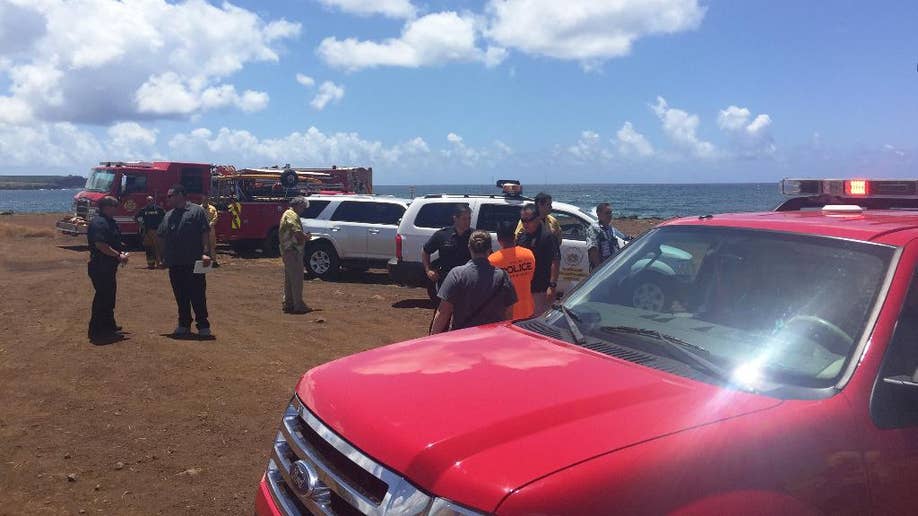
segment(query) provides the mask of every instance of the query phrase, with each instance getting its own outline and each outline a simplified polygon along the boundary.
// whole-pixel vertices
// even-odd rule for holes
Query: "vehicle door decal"
[[[589,271],[587,253],[583,246],[573,245],[562,245],[559,279],[576,284],[587,276]]]

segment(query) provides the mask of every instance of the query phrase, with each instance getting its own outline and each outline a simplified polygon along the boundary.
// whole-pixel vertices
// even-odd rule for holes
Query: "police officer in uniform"
[[[471,208],[466,204],[457,204],[453,212],[453,225],[436,231],[423,246],[422,261],[428,279],[439,289],[447,274],[454,268],[465,264],[472,258],[468,246],[471,230]],[[430,256],[437,251],[439,256],[436,267],[432,266]]]
[[[120,336],[117,332],[122,328],[115,323],[114,313],[116,297],[116,275],[119,264],[127,264],[128,254],[124,252],[120,232],[113,217],[118,205],[117,199],[107,195],[98,202],[98,213],[91,221],[88,228],[87,236],[90,253],[90,260],[88,266],[88,273],[95,292],[88,332],[89,339],[94,342],[117,340]]]

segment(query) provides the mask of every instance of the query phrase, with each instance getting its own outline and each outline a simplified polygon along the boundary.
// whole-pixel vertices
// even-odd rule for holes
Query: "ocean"
[[[567,202],[588,210],[600,202],[611,202],[616,217],[663,218],[732,212],[765,211],[772,209],[782,201],[777,182],[772,183],[719,184],[620,184],[530,185],[524,189],[524,195],[532,196],[541,191],[549,192],[556,201]],[[71,211],[72,197],[78,190],[0,190],[0,211],[27,212],[67,212]],[[499,190],[492,185],[426,185],[410,186],[376,185],[376,193],[401,197],[418,196],[436,193],[479,194],[500,194]]]

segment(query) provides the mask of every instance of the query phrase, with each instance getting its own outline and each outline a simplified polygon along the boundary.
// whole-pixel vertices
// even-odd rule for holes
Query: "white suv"
[[[396,237],[396,256],[390,260],[388,265],[390,277],[398,284],[416,286],[427,286],[430,294],[434,296],[421,263],[422,247],[434,232],[444,227],[452,225],[452,214],[456,204],[465,204],[472,209],[472,228],[491,231],[496,246],[496,229],[501,222],[518,223],[520,216],[520,208],[533,200],[517,196],[491,195],[456,195],[436,194],[414,199],[402,219]],[[562,228],[561,264],[557,291],[565,293],[589,274],[590,270],[586,242],[587,228],[597,222],[595,216],[572,205],[555,201],[553,205],[553,213]],[[620,248],[625,245],[627,236],[615,229]],[[436,252],[431,258],[436,259]]]
[[[307,273],[325,279],[334,279],[341,267],[363,270],[376,267],[384,268],[388,260],[395,255],[395,238],[398,225],[409,204],[407,200],[391,197],[367,195],[315,195],[309,197],[309,208],[302,218],[303,230],[312,234],[312,240],[307,243],[304,262]]]

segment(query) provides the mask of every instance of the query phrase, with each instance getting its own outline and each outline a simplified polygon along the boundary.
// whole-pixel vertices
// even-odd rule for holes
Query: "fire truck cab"
[[[91,171],[84,188],[74,196],[73,207],[73,214],[57,222],[56,227],[63,233],[73,235],[85,234],[90,220],[95,215],[97,202],[106,195],[119,199],[118,213],[114,217],[123,235],[128,237],[138,235],[139,229],[134,217],[139,210],[146,205],[148,196],[152,196],[157,204],[165,207],[166,193],[171,185],[178,184],[184,185],[189,198],[194,202],[200,202],[209,191],[211,177],[213,166],[209,164],[176,162],[126,162],[115,161],[101,163]]]

